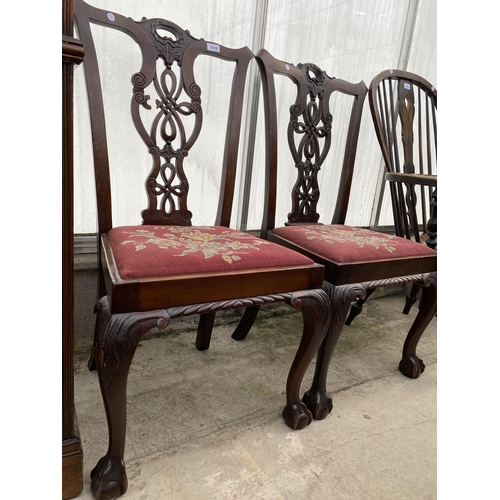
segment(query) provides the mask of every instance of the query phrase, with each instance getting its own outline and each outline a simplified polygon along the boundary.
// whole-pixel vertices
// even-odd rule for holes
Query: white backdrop
[[[437,75],[437,25],[436,0],[290,0],[249,0],[235,2],[231,0],[93,0],[91,5],[120,13],[139,21],[143,16],[166,18],[186,29],[196,38],[216,41],[231,47],[248,46],[255,51],[254,35],[263,32],[264,47],[276,57],[295,64],[313,62],[332,76],[356,82],[362,80],[368,85],[377,72],[407,64],[405,69],[421,74],[438,88]],[[117,136],[110,152],[113,188],[116,193],[113,203],[114,225],[140,223],[140,211],[146,207],[143,183],[150,166],[150,158],[125,114],[120,116],[116,103],[130,96],[130,75],[138,69],[138,59],[130,64],[121,59],[123,44],[135,45],[124,34],[96,26],[94,30],[99,58],[118,75],[119,82],[104,81],[107,123]],[[226,120],[226,112],[215,90],[204,95],[204,105],[217,110],[212,121],[205,121],[203,133],[210,134],[210,146],[192,152],[187,174],[192,186],[200,186],[199,193],[190,192],[189,204],[194,224],[212,224],[216,210],[222,137],[218,133]],[[90,132],[82,67],[75,68],[75,107],[74,112],[75,134],[75,202],[74,229],[76,234],[96,233],[96,217]],[[350,207],[346,223],[367,226],[372,220],[381,161],[368,107],[365,101]],[[264,165],[263,115],[260,98],[248,217],[246,229],[259,229],[262,217]],[[285,163],[279,177],[283,188],[278,207],[277,223],[284,222],[290,207],[289,193],[295,179],[295,168]],[[215,61],[209,64],[201,62],[196,68],[196,77],[203,81],[216,71],[218,79],[230,78],[232,70],[227,62]],[[333,205],[327,194],[336,192],[334,178],[331,183],[323,185],[319,208],[325,211],[324,223],[332,216]],[[347,104],[339,103],[333,116],[340,128],[348,117]],[[388,200],[384,199],[379,225],[393,224]],[[267,5],[267,17],[263,22],[260,14],[263,5]],[[241,214],[236,213],[232,226],[238,227]],[[239,193],[246,189],[241,176]],[[283,151],[280,157],[288,160],[287,152]],[[131,187],[139,186],[140,191],[132,192]],[[325,164],[322,174],[329,168]]]

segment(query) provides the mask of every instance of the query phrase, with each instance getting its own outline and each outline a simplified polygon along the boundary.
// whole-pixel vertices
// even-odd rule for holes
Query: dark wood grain
[[[108,424],[109,438],[108,452],[98,462],[91,474],[91,487],[96,499],[108,500],[124,494],[128,485],[124,456],[126,432],[126,394],[128,371],[140,338],[153,327],[166,328],[171,318],[191,314],[200,314],[196,345],[199,350],[208,349],[216,312],[239,307],[257,308],[266,303],[285,302],[301,310],[303,317],[302,338],[288,375],[283,420],[292,429],[302,429],[312,421],[312,414],[300,398],[300,386],[304,375],[325,337],[330,319],[331,303],[322,288],[325,266],[307,260],[301,265],[290,263],[277,267],[266,261],[252,263],[250,258],[245,269],[227,272],[208,272],[203,256],[184,274],[179,273],[176,262],[163,261],[169,272],[137,279],[123,279],[120,275],[120,257],[107,234],[113,227],[112,208],[112,184],[110,180],[108,133],[105,118],[101,78],[111,78],[113,68],[99,64],[90,25],[95,24],[122,32],[137,43],[142,60],[140,70],[131,76],[131,93],[123,102],[124,109],[130,109],[132,122],[150,156],[151,168],[144,183],[147,205],[141,212],[143,226],[191,226],[193,215],[189,208],[190,181],[187,166],[191,149],[202,137],[203,117],[211,111],[201,98],[208,91],[220,91],[216,72],[211,75],[214,90],[204,86],[203,91],[195,78],[194,63],[200,57],[214,57],[234,63],[233,84],[221,92],[229,101],[219,197],[214,225],[229,227],[233,207],[247,69],[254,56],[247,47],[235,49],[194,37],[187,31],[166,19],[143,19],[137,22],[126,16],[92,7],[82,0],[74,0],[78,32],[86,50],[84,68],[91,120],[100,248],[100,298],[95,308],[96,318],[94,346],[89,366],[97,371]],[[266,251],[282,257],[283,248],[266,243]],[[147,125],[144,114],[153,111],[153,117]],[[191,118],[191,128],[184,125],[185,117]],[[176,241],[182,245],[182,235]],[[135,166],[126,164],[124,170]]]
[[[327,196],[329,205],[335,207],[332,224],[344,225],[348,209],[364,100],[368,90],[363,81],[356,84],[332,77],[313,63],[294,64],[276,59],[264,48],[256,56],[261,76],[264,97],[266,150],[266,205],[261,232],[261,237],[303,254],[325,267],[325,280],[323,287],[328,294],[332,304],[332,317],[328,333],[320,348],[313,384],[302,399],[316,419],[325,418],[332,409],[332,401],[327,392],[326,380],[329,363],[344,325],[349,324],[361,310],[363,303],[376,287],[417,282],[425,288],[425,301],[406,339],[400,370],[407,376],[416,378],[423,372],[423,362],[415,355],[418,341],[436,310],[437,256],[434,252],[423,252],[419,243],[415,243],[413,257],[397,258],[391,256],[352,261],[336,260],[335,242],[330,246],[331,252],[324,245],[321,249],[296,242],[292,233],[285,237],[275,232],[277,222],[275,215],[278,194],[291,188],[291,209],[285,225],[297,225],[307,228],[323,223],[317,209],[319,196]],[[413,167],[413,99],[404,94],[397,107],[384,118],[391,121],[396,114],[403,119],[401,168],[394,168],[397,175],[406,175],[409,179],[405,185],[413,186],[424,173]],[[330,109],[330,98],[335,91],[350,96],[352,103],[350,118],[346,126],[346,139],[340,151],[343,161],[339,166],[325,160],[331,149],[331,123],[335,110]],[[286,76],[296,87],[295,99],[283,104],[276,92],[275,75]],[[336,175],[340,178],[337,195],[320,190],[317,172],[322,169],[324,178]],[[297,179],[293,187],[278,186],[278,170],[287,167],[297,170]],[[239,339],[244,338],[250,329],[249,324],[255,317],[256,311],[246,313],[234,336]],[[285,136],[278,133],[279,128],[287,130],[286,140],[291,157],[278,157],[278,139]],[[278,114],[278,105],[282,105],[290,112]],[[405,202],[413,201],[416,194],[409,190],[411,200],[407,195]],[[426,177],[426,185],[432,185],[436,178]],[[353,301],[356,307],[347,319],[348,312]],[[288,118],[278,124],[278,116]],[[397,140],[391,130],[390,141]],[[388,100],[394,99],[392,91]]]
[[[80,41],[73,38],[73,0],[63,0],[62,23],[62,283],[62,495],[63,499],[75,497],[81,492],[83,485],[83,455],[74,406],[74,297],[73,258],[73,66],[81,62],[84,55],[83,47]]]
[[[386,171],[385,177],[389,184],[396,234],[405,237],[420,241],[422,236],[427,237],[427,227],[430,216],[430,203],[432,194],[437,187],[437,90],[432,84],[419,75],[401,70],[385,70],[375,76],[369,86],[368,100],[375,131],[383,158]]]
[[[374,76],[369,89],[369,104],[376,133],[383,157],[386,171],[385,178],[389,183],[395,230],[396,235],[424,242],[432,249],[437,249],[437,90],[432,84],[419,75],[402,70],[385,70]],[[412,286],[402,313],[408,314],[416,299],[421,286],[417,283]]]

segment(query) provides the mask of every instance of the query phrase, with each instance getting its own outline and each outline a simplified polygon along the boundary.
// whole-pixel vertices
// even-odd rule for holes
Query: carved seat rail
[[[368,90],[363,81],[356,84],[330,76],[313,63],[294,64],[277,59],[263,48],[256,56],[262,80],[266,126],[266,207],[262,225],[261,236],[286,248],[295,250],[325,266],[325,280],[323,286],[331,300],[332,318],[328,333],[319,351],[313,383],[303,400],[317,420],[325,418],[332,409],[332,400],[327,391],[326,381],[331,358],[344,325],[352,302],[360,306],[377,287],[418,282],[423,288],[423,297],[420,310],[406,338],[399,367],[402,373],[411,378],[418,378],[426,366],[416,353],[418,341],[436,311],[437,261],[436,251],[426,246],[405,238],[347,225],[346,221],[356,156],[356,150],[364,100]],[[333,139],[332,124],[338,111],[330,102],[334,92],[341,92],[351,99],[350,118],[345,141],[338,141],[337,162],[331,160]],[[275,215],[278,195],[288,190],[278,186],[278,168],[296,169],[297,180],[291,188],[292,208],[285,222],[276,221]],[[247,310],[233,336],[239,339],[244,338],[249,331],[258,311],[258,306]],[[337,175],[340,180],[337,195],[324,189],[320,191],[318,171],[323,168],[323,184],[327,177]],[[322,222],[318,202],[320,195],[328,198],[328,205],[335,207],[332,223]],[[275,81],[279,78],[291,82],[294,92],[277,94]],[[287,131],[286,142],[290,155],[278,155],[279,139],[286,137],[277,133],[280,128]],[[282,102],[284,94],[291,99]]]
[[[100,250],[100,280],[93,351],[89,366],[97,369],[109,430],[109,449],[92,471],[92,490],[97,499],[114,499],[128,490],[124,458],[126,430],[126,395],[128,371],[141,337],[153,327],[165,328],[173,317],[200,314],[196,345],[199,350],[208,349],[215,316],[218,311],[239,307],[257,307],[263,304],[283,301],[301,310],[303,318],[302,338],[288,375],[283,419],[290,428],[300,429],[312,422],[311,412],[299,397],[302,379],[326,334],[331,316],[331,304],[322,288],[325,267],[300,254],[230,227],[247,70],[254,54],[246,47],[233,49],[212,41],[197,39],[171,21],[162,19],[143,19],[137,22],[117,13],[95,8],[80,0],[75,0],[75,15],[78,32],[86,51],[84,66],[92,133]],[[118,174],[110,173],[110,155],[130,145],[121,125],[111,135],[105,121],[119,104],[121,94],[112,83],[117,64],[113,55],[98,62],[91,24],[122,32],[138,45],[140,59],[133,58],[124,66],[132,69],[128,94],[123,100],[149,159],[149,169],[140,191],[145,190],[146,203],[139,224],[114,225],[112,195],[117,174],[132,184],[132,172],[144,166],[125,156]],[[226,100],[227,120],[221,127],[226,131],[220,170],[220,187],[214,225],[196,225],[191,211],[195,145],[204,144],[204,154],[198,155],[204,175],[198,183],[206,181],[207,168],[214,168],[214,159],[208,153],[213,140],[201,131],[206,118],[222,111],[206,104],[205,95],[217,93]],[[232,65],[232,79],[226,89],[217,72],[203,86],[194,66],[204,59],[212,62],[221,59]],[[102,85],[110,86],[113,105],[105,106]],[[103,46],[100,53],[109,54],[113,47],[122,54],[129,45]]]

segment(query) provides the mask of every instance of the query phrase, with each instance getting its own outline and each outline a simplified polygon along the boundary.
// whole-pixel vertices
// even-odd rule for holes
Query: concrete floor
[[[414,307],[409,316],[401,315],[404,295],[369,299],[362,314],[342,333],[330,368],[329,391],[335,401],[332,413],[324,421],[314,421],[302,431],[293,431],[284,424],[281,414],[285,401],[284,393],[286,377],[300,339],[302,328],[301,314],[283,306],[265,306],[246,340],[237,343],[230,338],[238,316],[222,314],[214,331],[210,350],[201,353],[195,349],[196,319],[173,321],[166,334],[149,336],[141,341],[130,371],[128,386],[128,427],[125,457],[129,486],[125,499],[279,500],[328,499],[437,499],[436,422],[436,388],[437,366],[435,317],[422,337],[418,353],[427,365],[424,373],[417,381],[404,377],[397,369],[404,338],[418,309]],[[96,373],[86,369],[87,350],[83,345],[76,360],[75,401],[84,455],[84,488],[78,499],[91,499],[89,472],[107,449],[107,427]],[[302,393],[310,386],[312,366],[303,381]]]

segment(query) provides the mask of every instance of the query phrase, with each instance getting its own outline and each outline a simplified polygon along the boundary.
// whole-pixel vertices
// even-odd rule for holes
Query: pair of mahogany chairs
[[[289,428],[302,429],[314,419],[324,419],[333,407],[326,386],[328,366],[352,301],[365,299],[368,293],[379,286],[416,282],[422,285],[420,309],[405,342],[400,368],[406,376],[417,378],[425,367],[415,351],[419,339],[436,310],[436,252],[425,245],[403,237],[345,225],[363,103],[368,90],[363,82],[353,84],[328,76],[314,64],[295,65],[278,60],[262,49],[256,56],[246,47],[235,49],[194,37],[167,19],[145,19],[138,22],[118,14],[90,6],[82,0],[75,0],[76,29],[85,49],[84,67],[91,122],[100,246],[100,298],[96,306],[96,326],[91,365],[96,367],[107,418],[109,434],[108,450],[91,472],[91,487],[97,499],[117,498],[128,489],[124,460],[126,425],[126,390],[129,367],[141,337],[153,327],[166,328],[171,318],[189,315],[200,315],[196,344],[199,349],[208,349],[216,311],[246,308],[233,338],[245,338],[262,304],[285,302],[302,311],[304,331],[288,376],[283,417]],[[129,105],[133,123],[150,156],[150,169],[144,184],[147,204],[141,215],[142,223],[127,226],[113,225],[110,168],[108,142],[100,71],[111,68],[99,66],[91,30],[91,23],[120,31],[137,43],[141,59],[131,78]],[[188,208],[190,155],[198,145],[205,112],[203,97],[206,90],[195,78],[195,60],[214,57],[232,62],[234,69],[231,89],[221,91],[228,100],[228,115],[220,181],[220,194],[215,224],[208,226],[192,226],[192,214]],[[266,187],[264,217],[260,237],[230,228],[247,69],[254,57],[259,65],[264,95],[266,143]],[[335,115],[328,105],[332,94],[339,91],[353,99],[333,223],[321,225],[316,207],[319,196],[318,169],[334,170],[326,161],[331,142],[331,125]],[[286,75],[296,87],[296,97],[290,108],[287,129],[291,158],[282,160],[283,168],[297,169],[296,186],[278,186],[278,133],[275,75]],[[275,223],[276,195],[292,191],[292,209],[284,226]],[[300,398],[300,384],[314,356],[318,355],[312,387]],[[386,81],[401,79],[416,88],[425,88],[425,81],[394,72]],[[388,139],[392,149],[397,137],[379,137],[382,148]],[[374,112],[378,112],[374,89],[369,90]],[[126,175],[135,165],[126,164],[118,175]],[[412,107],[411,97],[404,96],[405,110]],[[405,113],[392,111],[391,121]],[[435,106],[435,92],[427,94]]]

